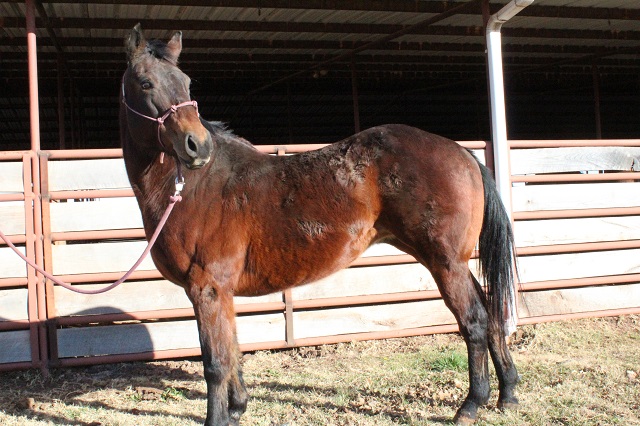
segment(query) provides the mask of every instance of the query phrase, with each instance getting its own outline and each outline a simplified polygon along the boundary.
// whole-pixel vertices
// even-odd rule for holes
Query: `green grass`
[[[441,372],[449,370],[459,372],[463,372],[468,370],[468,360],[466,354],[455,350],[450,350],[440,354],[436,354],[433,359],[429,362],[429,368],[437,372]]]

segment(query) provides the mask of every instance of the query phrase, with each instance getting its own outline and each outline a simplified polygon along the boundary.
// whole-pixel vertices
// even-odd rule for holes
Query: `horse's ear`
[[[131,61],[137,53],[141,50],[146,46],[146,41],[142,32],[140,22],[133,27],[128,36],[125,40],[125,44],[127,55],[128,60]]]
[[[177,30],[173,35],[167,44],[169,54],[170,54],[173,60],[176,64],[182,49],[182,32]]]

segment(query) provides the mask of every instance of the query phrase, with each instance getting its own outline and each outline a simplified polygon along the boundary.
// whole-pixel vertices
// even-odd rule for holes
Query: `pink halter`
[[[161,163],[166,149],[161,139],[161,127],[164,123],[166,119],[170,117],[179,108],[187,106],[191,106],[195,107],[197,113],[199,118],[198,106],[197,102],[194,100],[184,102],[177,104],[171,105],[169,109],[160,117],[155,118],[143,114],[137,111],[127,104],[125,95],[124,84],[124,76],[123,76],[121,88],[122,92],[122,103],[132,112],[142,117],[158,123],[157,132],[157,138],[160,146],[162,150]]]

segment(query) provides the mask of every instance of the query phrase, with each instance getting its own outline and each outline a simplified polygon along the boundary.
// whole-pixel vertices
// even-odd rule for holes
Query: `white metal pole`
[[[511,177],[509,159],[509,149],[507,136],[505,102],[502,62],[501,35],[501,26],[535,0],[513,0],[495,14],[490,16],[486,30],[489,78],[492,128],[492,137],[496,178],[497,187],[510,219],[512,218],[511,192]]]
[[[501,26],[535,0],[513,0],[495,14],[490,16],[486,30],[489,77],[492,128],[492,137],[494,157],[494,163],[497,187],[510,220],[512,219],[510,155],[507,136],[505,102],[502,62],[501,35]],[[510,301],[506,302],[507,316],[504,332],[506,336],[511,335],[516,329],[518,319],[516,298],[515,291]]]

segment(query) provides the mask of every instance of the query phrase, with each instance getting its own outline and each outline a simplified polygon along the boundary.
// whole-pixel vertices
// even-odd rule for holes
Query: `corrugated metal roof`
[[[193,90],[206,101],[203,109],[215,119],[232,120],[232,126],[258,134],[275,109],[286,112],[293,133],[297,142],[319,140],[344,133],[346,118],[319,114],[330,130],[309,131],[310,116],[315,116],[309,103],[333,101],[334,106],[349,107],[351,76],[350,57],[313,70],[311,66],[420,22],[466,1],[404,0],[341,2],[290,0],[287,8],[275,7],[267,0],[216,1],[217,7],[204,0],[164,1],[159,5],[150,0],[99,0],[84,2],[55,0],[42,3],[54,33],[47,31],[43,17],[39,17],[37,30],[41,91],[50,102],[42,102],[43,118],[54,118],[58,54],[62,55],[67,68],[65,91],[69,93],[70,80],[83,106],[109,112],[102,122],[100,116],[88,120],[97,125],[77,137],[90,145],[117,145],[117,123],[111,122],[117,109],[117,82],[124,68],[123,39],[135,22],[141,21],[148,38],[168,38],[174,30],[183,30],[182,67],[198,82]],[[593,78],[592,64],[596,64],[599,81],[623,93],[640,84],[640,3],[636,0],[539,0],[503,27],[506,82],[522,92],[574,87],[583,92]],[[474,91],[475,96],[485,96],[484,35],[481,9],[477,7],[471,12],[458,14],[360,53],[355,58],[360,95],[394,108],[413,91],[434,98],[446,96],[445,89],[463,95]],[[25,5],[23,0],[0,2],[0,77],[4,81],[3,98],[12,100],[0,108],[0,130],[12,129],[11,136],[0,136],[0,143],[8,147],[22,146],[28,138],[26,123],[16,123],[26,106],[26,32],[24,28]],[[44,144],[56,144],[56,119],[42,123]],[[371,125],[387,118],[384,107],[361,102],[362,110],[372,112]],[[255,90],[301,70],[308,70],[285,83],[271,88],[263,96]],[[406,111],[407,121],[430,125],[428,118],[414,117]],[[245,102],[247,93],[254,93],[253,99],[265,98],[248,108]],[[490,1],[492,13],[508,1]],[[24,140],[16,140],[15,128],[22,128]],[[482,98],[478,103],[479,116],[486,114]],[[332,110],[331,105],[316,106],[318,111]],[[52,36],[63,49],[57,52]],[[72,104],[67,100],[67,121]],[[414,102],[422,102],[417,93]]]

